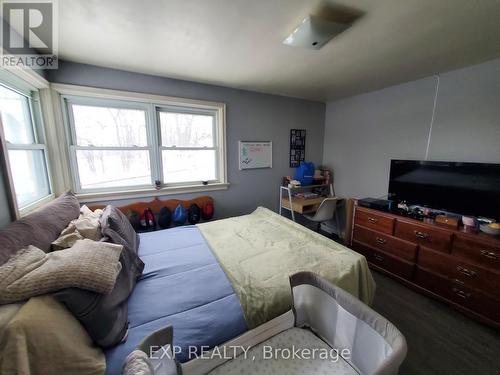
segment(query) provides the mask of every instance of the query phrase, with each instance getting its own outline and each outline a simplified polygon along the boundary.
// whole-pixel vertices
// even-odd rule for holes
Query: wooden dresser
[[[484,234],[468,233],[392,214],[356,206],[354,208],[351,245],[353,249],[365,255],[371,267],[391,276],[408,285],[450,304],[461,311],[490,325],[500,327],[500,239]]]

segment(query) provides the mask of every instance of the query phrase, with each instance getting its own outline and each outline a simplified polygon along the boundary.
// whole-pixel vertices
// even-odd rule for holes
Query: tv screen
[[[389,188],[389,198],[398,202],[405,200],[410,204],[414,204],[465,215],[480,216],[500,220],[500,164],[425,161],[403,160],[391,160]]]

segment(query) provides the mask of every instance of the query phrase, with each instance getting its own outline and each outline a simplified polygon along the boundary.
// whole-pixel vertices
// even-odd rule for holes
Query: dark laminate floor
[[[405,375],[421,374],[460,375],[485,375],[500,374],[500,331],[495,330],[474,321],[448,306],[431,298],[415,292],[385,276],[373,271],[373,275],[377,284],[377,288],[373,308],[396,325],[406,338],[408,346],[408,355],[400,370],[400,374]]]

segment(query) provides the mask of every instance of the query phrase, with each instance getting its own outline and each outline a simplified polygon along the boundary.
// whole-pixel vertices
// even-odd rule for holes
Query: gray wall
[[[390,159],[425,159],[438,79],[434,76],[373,92],[327,103],[325,119],[324,164],[334,169],[335,187],[339,195],[351,197],[377,197],[387,195]],[[429,160],[471,161],[500,163],[500,58],[478,65],[445,73],[440,75],[435,112],[428,155]]]
[[[307,129],[306,159],[320,164],[323,154],[323,146],[325,104],[286,97],[258,93],[160,77],[68,62],[60,62],[60,69],[48,72],[48,80],[54,82],[154,94],[223,102],[227,104],[227,139],[228,179],[231,185],[227,191],[207,192],[216,200],[216,213],[218,218],[250,212],[260,205],[276,210],[278,206],[278,187],[282,176],[294,173],[288,166],[289,140],[289,131],[293,128]],[[238,140],[248,140],[273,141],[273,168],[269,169],[238,171]],[[170,196],[174,198],[185,199],[199,194]],[[119,205],[124,202],[114,202]]]

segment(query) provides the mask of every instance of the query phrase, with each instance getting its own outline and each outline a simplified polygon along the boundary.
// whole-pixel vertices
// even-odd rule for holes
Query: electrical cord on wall
[[[432,133],[434,120],[437,103],[438,94],[440,81],[440,76],[436,75],[437,80],[436,84],[436,88],[434,98],[432,115],[430,125],[428,136],[427,145],[425,155],[425,160],[428,160],[428,156],[431,142]]]

